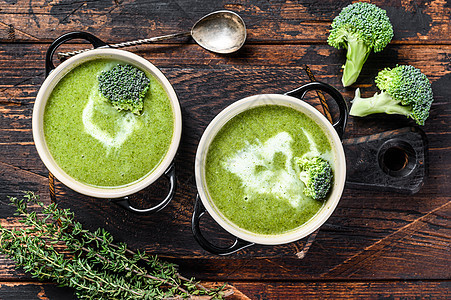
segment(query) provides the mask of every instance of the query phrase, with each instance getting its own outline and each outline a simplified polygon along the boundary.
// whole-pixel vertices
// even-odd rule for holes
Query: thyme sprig
[[[55,202],[45,206],[34,193],[28,192],[22,198],[10,197],[11,204],[15,206],[17,215],[25,226],[18,229],[8,229],[0,226],[0,252],[16,261],[16,265],[40,280],[52,280],[63,286],[75,288],[77,297],[81,299],[179,299],[183,298],[200,299],[222,299],[225,294],[223,287],[212,290],[205,288],[193,279],[186,278],[179,274],[175,265],[138,251],[129,250],[125,243],[113,243],[113,236],[107,231],[101,228],[93,232],[86,229],[78,222],[74,220],[74,214],[68,209],[59,208]],[[36,204],[42,209],[42,214],[29,210],[29,204]]]

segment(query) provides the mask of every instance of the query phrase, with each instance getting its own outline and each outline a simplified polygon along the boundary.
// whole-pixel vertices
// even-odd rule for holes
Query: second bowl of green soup
[[[113,49],[94,49],[71,58],[61,64],[50,73],[44,82],[37,96],[33,114],[33,136],[39,155],[50,172],[65,185],[82,194],[99,198],[118,198],[127,196],[139,191],[151,184],[166,172],[170,167],[178,148],[181,135],[181,112],[177,97],[169,81],[153,64],[141,57],[129,52]],[[140,99],[139,106],[133,106],[135,99]],[[120,86],[112,86],[111,81]]]
[[[195,211],[193,215],[193,231],[197,241],[208,251],[222,255],[228,254],[254,243],[270,245],[283,244],[298,240],[312,233],[328,219],[337,205],[343,191],[346,174],[344,151],[340,139],[346,118],[346,105],[340,94],[330,86],[317,81],[285,95],[273,94],[256,95],[237,101],[218,114],[206,129],[200,141],[196,155],[195,172],[198,194]],[[340,121],[334,126],[317,110],[302,100],[306,92],[315,89],[321,89],[336,97],[342,114]],[[217,247],[204,238],[199,227],[199,219],[206,210],[221,227],[238,238],[233,246],[224,248]]]

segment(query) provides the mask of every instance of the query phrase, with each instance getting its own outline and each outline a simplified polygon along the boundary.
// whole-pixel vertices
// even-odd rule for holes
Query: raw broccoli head
[[[326,160],[318,156],[308,158],[302,158],[297,161],[301,169],[300,176],[301,181],[305,184],[304,193],[307,196],[311,197],[316,200],[320,200],[325,198],[327,194],[330,189],[333,177],[332,169],[330,163]]]
[[[379,72],[375,80],[377,86],[382,92],[369,98],[361,98],[359,89],[356,90],[356,94],[351,106],[350,114],[354,116],[359,116],[361,117],[376,113],[399,114],[413,118],[418,125],[424,125],[425,121],[428,117],[430,108],[433,101],[433,95],[431,85],[427,77],[418,69],[409,65],[401,65],[392,69],[386,68]]]
[[[140,114],[143,108],[144,98],[149,88],[150,81],[144,72],[131,65],[124,65],[118,64],[110,70],[102,72],[98,77],[99,85],[99,89],[103,96],[118,110],[129,110],[136,114]]]
[[[382,51],[391,40],[393,36],[393,30],[392,25],[385,11],[373,4],[358,2],[343,8],[339,15],[332,21],[332,29],[328,38],[328,44],[338,49],[343,48],[347,48],[346,62],[344,66],[342,81],[344,86],[348,86],[354,83],[357,79],[367,58],[371,51],[377,52]]]

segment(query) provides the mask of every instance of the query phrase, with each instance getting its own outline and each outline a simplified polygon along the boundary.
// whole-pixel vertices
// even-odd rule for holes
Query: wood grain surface
[[[412,298],[449,299],[451,292],[450,280],[451,156],[450,106],[451,84],[451,4],[444,0],[420,1],[399,0],[371,1],[386,10],[394,26],[395,37],[383,52],[371,54],[356,84],[347,89],[341,86],[341,69],[346,53],[328,46],[326,41],[331,21],[349,1],[213,1],[201,0],[173,1],[76,1],[0,0],[0,202],[0,224],[9,228],[20,225],[13,216],[13,208],[3,204],[9,196],[20,196],[26,189],[40,194],[43,201],[48,203],[47,170],[36,152],[32,137],[31,122],[34,99],[44,79],[44,55],[51,41],[65,32],[79,30],[91,32],[106,42],[113,43],[184,31],[203,15],[217,9],[230,9],[240,14],[248,27],[248,40],[240,51],[231,55],[216,55],[201,48],[188,39],[180,39],[159,44],[134,47],[126,49],[145,58],[161,69],[173,86],[179,98],[183,116],[183,131],[181,143],[175,162],[179,187],[175,199],[160,213],[149,216],[133,215],[110,202],[80,195],[57,183],[59,205],[74,210],[78,220],[88,228],[105,227],[119,241],[125,241],[131,248],[144,250],[179,264],[181,273],[208,282],[229,282],[250,299],[387,298],[401,299]],[[309,82],[302,64],[309,65],[317,79],[337,87],[350,105],[356,87],[360,87],[365,98],[377,92],[373,79],[380,69],[398,64],[410,64],[422,70],[431,81],[435,99],[424,129],[429,143],[429,175],[420,192],[411,196],[380,190],[374,191],[347,187],[334,214],[322,227],[305,258],[299,260],[296,255],[304,246],[305,240],[279,246],[253,246],[228,257],[217,257],[203,250],[195,241],[191,233],[190,224],[196,191],[194,177],[194,158],[198,142],[207,125],[226,106],[246,96],[263,93],[284,93]],[[21,270],[16,270],[12,261],[0,255],[0,299],[72,299],[72,291],[47,283],[39,283]],[[344,139],[353,138],[414,125],[413,121],[400,116],[375,115],[364,118],[349,118]],[[202,228],[206,235],[220,245],[228,245],[232,239],[210,217],[202,218]],[[162,195],[167,183],[162,180],[134,197],[135,205],[145,205]],[[81,40],[60,47],[63,51],[86,48]],[[308,101],[320,110],[319,101],[312,95]],[[142,196],[152,198],[143,203]]]

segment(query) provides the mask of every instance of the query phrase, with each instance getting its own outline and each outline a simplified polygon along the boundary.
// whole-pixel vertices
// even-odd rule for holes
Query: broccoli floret
[[[300,179],[306,185],[303,191],[305,195],[311,197],[316,200],[320,200],[325,198],[329,190],[330,190],[333,177],[332,169],[330,163],[326,160],[318,156],[306,158],[301,158],[297,160],[301,170],[300,175]]]
[[[118,110],[129,110],[136,114],[140,114],[143,108],[144,98],[149,88],[150,80],[143,71],[131,65],[123,65],[119,64],[107,71],[103,71],[98,77],[99,85],[99,89],[102,95]]]
[[[399,114],[412,118],[418,124],[422,126],[428,117],[430,108],[433,101],[433,95],[431,85],[427,77],[418,69],[409,65],[401,65],[392,69],[386,68],[379,72],[375,80],[378,88],[382,91],[380,94],[376,93],[373,97],[367,98],[361,98],[359,89],[356,90],[355,98],[352,102],[352,106],[349,115],[361,117],[376,113]]]
[[[343,72],[342,82],[345,87],[353,84],[357,79],[371,51],[377,52],[382,51],[391,40],[393,36],[393,30],[392,25],[385,11],[373,4],[359,2],[344,7],[338,16],[333,20],[328,41],[329,45],[338,49],[343,47],[347,49],[346,61]]]

